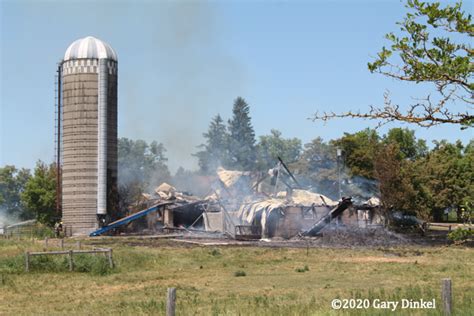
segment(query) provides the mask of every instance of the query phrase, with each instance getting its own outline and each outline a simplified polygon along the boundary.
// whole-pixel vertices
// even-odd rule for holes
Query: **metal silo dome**
[[[116,53],[111,46],[103,41],[91,36],[79,39],[73,42],[67,49],[64,56],[64,61],[75,59],[108,59],[112,60],[117,61],[117,57]]]

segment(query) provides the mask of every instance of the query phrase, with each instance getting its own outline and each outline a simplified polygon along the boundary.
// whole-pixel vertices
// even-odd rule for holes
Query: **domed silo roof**
[[[92,36],[87,36],[89,37],[82,38],[73,42],[67,49],[64,56],[64,61],[75,59],[109,59],[117,61],[117,56],[115,52],[110,45]]]

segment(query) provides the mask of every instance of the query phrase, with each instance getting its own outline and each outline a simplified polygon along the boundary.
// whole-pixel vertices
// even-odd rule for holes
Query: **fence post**
[[[68,258],[69,262],[69,271],[73,271],[73,250],[69,250]]]
[[[29,265],[30,261],[29,259],[30,255],[29,257],[29,252],[27,252],[29,251],[25,252],[25,271],[28,272],[29,272]]]
[[[76,243],[76,245],[79,251],[81,248],[81,242],[79,239]]]
[[[64,248],[64,239],[61,238],[59,241],[61,250],[65,249]]]
[[[451,279],[449,278],[445,278],[443,279],[442,280],[442,291],[441,295],[444,313],[444,315],[451,315],[452,307],[452,286]]]
[[[46,250],[48,247],[48,237],[45,237],[45,241],[44,239],[45,245]]]
[[[112,249],[109,249],[107,253],[108,260],[109,264],[109,267],[112,269],[114,266],[112,255]]]
[[[176,293],[176,288],[168,288],[167,293],[167,299],[166,312],[166,316],[175,316],[175,311]]]

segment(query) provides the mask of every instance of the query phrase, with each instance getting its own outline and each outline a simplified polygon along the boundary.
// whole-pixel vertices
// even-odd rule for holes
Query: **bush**
[[[448,239],[454,242],[463,242],[471,238],[474,236],[474,232],[468,229],[458,228],[457,229],[449,233],[448,234]]]
[[[302,268],[296,268],[295,271],[301,273],[305,273],[303,272],[309,271],[309,267],[306,265]]]
[[[5,273],[18,273],[23,272],[25,268],[24,269],[25,261],[24,256],[18,255],[16,256],[0,258],[0,274]]]
[[[82,254],[78,255],[74,255],[74,271],[90,273],[96,275],[105,275],[111,272],[111,269],[107,260],[103,256],[95,255],[91,255]]]
[[[46,237],[50,238],[55,237],[54,229],[52,227],[39,223],[35,228],[33,233],[34,237],[41,239],[43,239]]]
[[[236,277],[242,277],[246,276],[246,272],[242,270],[239,270],[235,272],[234,275]]]
[[[216,248],[214,249],[209,253],[213,256],[220,256],[221,254],[220,250]]]

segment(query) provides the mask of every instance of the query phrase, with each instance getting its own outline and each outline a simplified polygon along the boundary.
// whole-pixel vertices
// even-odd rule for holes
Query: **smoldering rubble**
[[[356,205],[348,196],[337,201],[317,192],[313,192],[302,187],[281,160],[276,168],[272,169],[267,173],[248,171],[227,170],[219,167],[215,175],[209,178],[209,186],[207,194],[198,196],[182,191],[167,183],[163,183],[150,192],[143,193],[140,199],[129,207],[128,220],[116,221],[118,227],[111,230],[116,234],[169,234],[178,232],[188,238],[215,239],[214,238],[238,241],[269,242],[279,243],[284,242],[298,242],[303,240],[312,244],[334,244],[358,246],[371,245],[391,245],[404,243],[404,239],[383,229],[384,219],[380,211],[380,200],[375,196]]]

